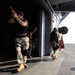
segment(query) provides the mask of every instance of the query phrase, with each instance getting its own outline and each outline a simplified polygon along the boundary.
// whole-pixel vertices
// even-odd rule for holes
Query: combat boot
[[[54,61],[56,58],[56,57],[53,53],[51,56]]]
[[[23,68],[24,70],[24,65],[22,63],[17,70],[18,72],[22,70]]]
[[[28,65],[27,64],[23,64],[24,66],[24,68],[28,68]]]

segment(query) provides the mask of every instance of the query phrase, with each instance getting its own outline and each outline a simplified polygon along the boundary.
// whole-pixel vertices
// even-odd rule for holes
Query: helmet
[[[21,14],[19,15],[24,16],[24,13],[21,11],[19,11],[18,14]]]

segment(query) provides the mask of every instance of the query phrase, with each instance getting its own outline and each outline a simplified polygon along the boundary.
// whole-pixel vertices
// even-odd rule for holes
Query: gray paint
[[[53,5],[63,3],[72,1],[74,0],[49,0],[52,6]]]
[[[43,10],[41,10],[40,13],[40,31],[39,35],[40,33],[39,45],[39,56],[41,56],[41,57],[45,55],[45,14]]]

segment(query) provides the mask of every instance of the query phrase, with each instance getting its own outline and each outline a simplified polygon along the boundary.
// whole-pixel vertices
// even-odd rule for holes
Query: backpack
[[[53,41],[51,40],[58,42],[58,37],[56,33],[55,32],[51,32],[50,37],[50,41]]]

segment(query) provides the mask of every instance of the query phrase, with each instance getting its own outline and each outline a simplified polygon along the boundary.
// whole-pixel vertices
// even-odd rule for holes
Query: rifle
[[[10,6],[10,7],[12,14],[15,14],[16,13],[14,9]]]

